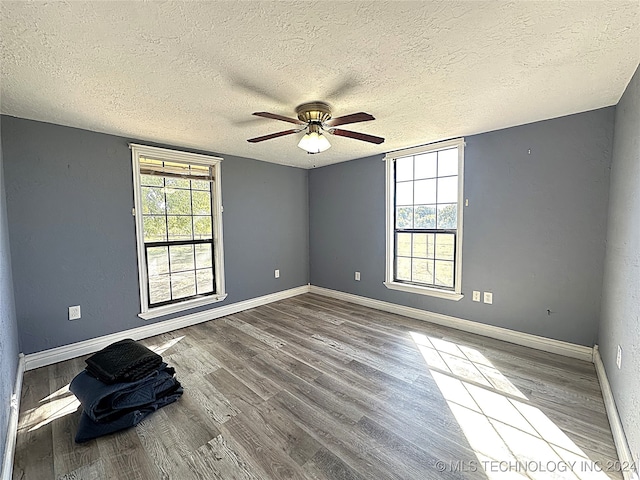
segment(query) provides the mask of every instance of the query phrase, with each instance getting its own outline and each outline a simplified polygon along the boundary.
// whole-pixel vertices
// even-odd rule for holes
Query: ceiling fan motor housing
[[[309,103],[301,104],[296,109],[296,113],[299,119],[311,125],[315,124],[320,125],[332,118],[330,106],[323,102],[311,102]]]

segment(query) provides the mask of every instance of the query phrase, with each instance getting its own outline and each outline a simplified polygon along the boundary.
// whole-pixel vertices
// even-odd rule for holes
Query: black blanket
[[[131,339],[126,339],[110,345],[86,359],[87,366],[86,370],[92,375],[107,384],[136,381],[145,377],[159,367],[162,362],[162,357],[141,344]]]

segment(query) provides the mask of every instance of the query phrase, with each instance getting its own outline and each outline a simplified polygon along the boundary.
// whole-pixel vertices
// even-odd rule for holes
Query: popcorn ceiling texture
[[[461,135],[468,135],[617,104],[640,59],[639,9],[638,0],[606,2],[386,2],[316,2],[294,1],[264,2],[1,2],[2,66],[1,113],[134,138],[305,167],[324,165]],[[363,110],[376,116],[376,121],[349,126],[354,130],[385,137],[387,142],[378,146],[331,136],[332,149],[312,157],[296,147],[298,139],[291,136],[251,145],[245,139],[291,128],[287,123],[252,117],[251,112],[264,110],[293,117],[296,104],[319,99],[333,104],[335,117]]]

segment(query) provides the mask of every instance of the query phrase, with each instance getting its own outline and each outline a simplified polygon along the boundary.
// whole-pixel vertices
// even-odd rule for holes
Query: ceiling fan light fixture
[[[327,150],[331,145],[326,137],[321,133],[315,131],[311,131],[303,136],[299,143],[298,142],[298,147],[312,154],[320,153]]]

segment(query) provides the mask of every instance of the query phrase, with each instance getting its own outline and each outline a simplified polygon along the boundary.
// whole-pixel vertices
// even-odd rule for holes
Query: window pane
[[[396,210],[396,229],[408,229],[413,227],[413,207],[397,207]]]
[[[438,189],[437,196],[438,198],[437,203],[456,203],[458,199],[458,176],[450,177],[438,178]]]
[[[436,203],[436,179],[431,179],[429,180],[415,181],[415,195],[414,197],[416,205],[421,204],[427,204]]]
[[[449,261],[435,260],[435,284],[440,286],[453,287],[453,262]]]
[[[144,241],[146,242],[167,241],[166,221],[164,216],[143,216]]]
[[[195,274],[193,270],[188,272],[178,273],[171,275],[171,286],[173,299],[192,296],[196,294]]]
[[[211,199],[210,192],[198,191],[192,191],[192,199],[193,215],[211,215]]]
[[[150,277],[149,280],[149,299],[151,304],[169,301],[171,300],[170,281],[169,275],[160,275],[162,276]]]
[[[453,229],[457,228],[457,204],[450,204],[446,205],[438,205],[438,211],[437,228],[442,229]]]
[[[197,282],[197,294],[203,294],[213,292],[213,269],[206,269],[204,270],[200,270],[196,272]]]
[[[191,192],[188,190],[168,189],[166,191],[167,210],[169,214],[178,215],[191,215]]]
[[[194,261],[194,245],[176,245],[170,247],[171,273],[186,270],[192,270],[195,268]]]
[[[411,281],[411,258],[397,257],[396,260],[396,280],[402,280]]]
[[[398,158],[395,162],[395,178],[397,182],[401,181],[412,180],[413,178],[413,157],[404,157],[402,158]]]
[[[190,181],[187,179],[178,178],[174,177],[165,177],[165,183],[167,187],[172,187],[185,189],[189,189],[190,187]]]
[[[141,185],[148,186],[156,186],[163,187],[164,185],[164,181],[163,177],[156,175],[141,175]]]
[[[414,228],[419,229],[431,229],[436,228],[436,210],[435,206],[425,206],[423,205],[415,207],[415,223]]]
[[[192,216],[170,216],[167,218],[168,228],[168,236],[170,241],[177,240],[188,240],[193,239],[192,230]]]
[[[433,284],[433,260],[417,259],[414,258],[412,261],[412,281],[422,283],[429,284]]]
[[[457,147],[452,149],[444,150],[438,152],[438,176],[441,177],[443,176],[458,175],[458,151]]]
[[[413,182],[403,182],[396,184],[396,205],[413,205]]]
[[[454,234],[449,234],[437,233],[436,236],[436,253],[435,258],[439,259],[448,260],[454,260]]]
[[[199,180],[192,180],[191,183],[191,187],[193,190],[197,190],[210,191],[210,187],[211,185],[209,181]]]
[[[211,244],[199,244],[195,245],[196,259],[196,268],[200,269],[210,267],[212,266],[212,249]]]
[[[197,217],[193,217],[195,232],[194,239],[212,239],[212,225],[210,216],[205,216]]]
[[[411,256],[411,233],[397,233],[397,250],[396,254],[400,256],[404,256],[409,257]]]
[[[164,246],[165,247],[151,247],[146,249],[149,276],[156,276],[160,274],[165,274],[169,273],[168,247]]]
[[[434,234],[428,234],[413,234],[413,247],[412,256],[422,258],[434,258]]]
[[[436,167],[437,169],[437,152],[433,152],[431,153],[415,156],[415,179],[428,178],[433,178],[437,176]]]
[[[142,187],[142,206],[143,214],[165,214],[165,197],[163,188],[146,187]]]

